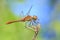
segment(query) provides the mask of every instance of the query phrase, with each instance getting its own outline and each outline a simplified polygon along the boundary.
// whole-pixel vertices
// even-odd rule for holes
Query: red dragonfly
[[[31,10],[32,7],[32,5],[27,13],[27,16],[24,17],[19,20],[10,21],[5,24],[10,24],[16,22],[27,22],[25,21],[30,22],[29,26],[32,22],[32,20],[35,24],[36,22],[35,21],[39,18],[36,16],[30,16],[29,14]],[[22,13],[23,15],[23,10]]]

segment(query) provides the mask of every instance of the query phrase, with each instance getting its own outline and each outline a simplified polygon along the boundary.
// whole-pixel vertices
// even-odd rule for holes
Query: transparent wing
[[[25,16],[29,15],[32,8],[32,6],[31,6]]]
[[[32,6],[31,6],[27,13],[28,16],[32,8]]]
[[[20,13],[20,17],[23,18],[24,16],[24,12],[22,10]]]

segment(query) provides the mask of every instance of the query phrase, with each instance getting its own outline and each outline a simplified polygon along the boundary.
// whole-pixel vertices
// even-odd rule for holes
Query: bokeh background
[[[32,40],[33,34],[34,36],[34,32],[31,30],[25,29],[24,26],[25,24],[21,22],[14,23],[7,25],[6,22],[12,20],[17,20],[21,18],[21,14],[20,14],[23,9],[23,11],[24,14],[25,16],[31,6],[32,4],[33,6],[30,12],[30,14],[31,16],[36,15],[38,16],[40,24],[41,24],[40,30],[38,36],[36,40],[60,40],[60,0],[0,0],[0,40]],[[23,14],[22,13],[22,15],[23,15]]]

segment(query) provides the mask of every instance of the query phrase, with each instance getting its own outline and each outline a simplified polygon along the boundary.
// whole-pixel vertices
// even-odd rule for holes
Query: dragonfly
[[[38,20],[38,18],[35,14],[34,16],[29,15],[32,8],[32,6],[31,6],[25,16],[22,16],[24,17],[19,20],[10,21],[5,24],[9,24],[17,22],[25,22],[25,27],[27,25],[29,26],[40,23],[36,20]],[[23,14],[23,11],[20,12]]]

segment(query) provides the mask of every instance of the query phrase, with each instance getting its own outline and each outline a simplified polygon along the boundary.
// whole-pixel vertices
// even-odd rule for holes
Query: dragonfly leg
[[[34,29],[32,28],[31,24],[32,24],[32,22],[29,22],[29,25],[28,22],[25,23],[25,28],[29,29],[34,31]],[[28,25],[27,24],[28,24]]]
[[[32,23],[31,21],[28,26],[31,27]]]
[[[31,22],[25,22],[25,29],[28,25],[29,28],[31,26]]]
[[[34,21],[34,23],[38,24],[39,22],[38,21]]]
[[[27,22],[25,22],[25,27],[26,29]]]

